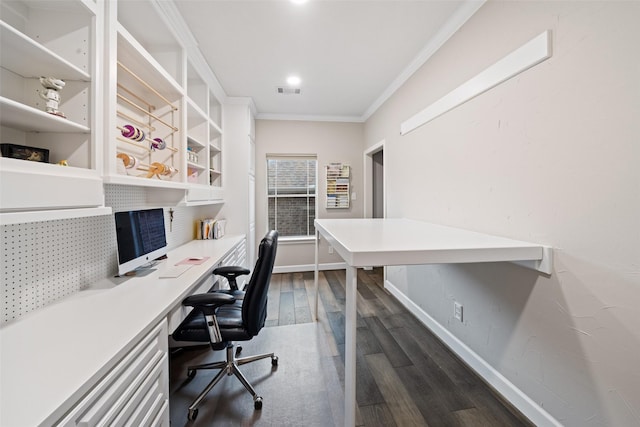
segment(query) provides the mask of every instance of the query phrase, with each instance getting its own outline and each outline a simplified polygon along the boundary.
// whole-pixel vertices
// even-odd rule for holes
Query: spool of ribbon
[[[164,176],[169,176],[171,177],[179,171],[173,167],[157,162],[153,162],[150,166],[147,173],[146,178],[151,178],[156,175],[159,179],[161,175]]]
[[[118,153],[117,156],[119,158],[123,161],[125,168],[130,169],[137,167],[137,166],[139,162],[137,158],[133,156],[131,156],[125,153]]]
[[[121,133],[123,137],[136,141],[140,142],[144,140],[146,136],[143,130],[139,128],[127,124],[121,128]]]
[[[150,148],[153,150],[163,150],[167,147],[166,143],[163,139],[159,138],[154,138],[150,143]]]

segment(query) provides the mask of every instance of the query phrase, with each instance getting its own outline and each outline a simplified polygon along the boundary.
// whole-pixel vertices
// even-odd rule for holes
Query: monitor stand
[[[156,271],[155,267],[158,262],[157,260],[153,260],[133,270],[122,275],[116,275],[116,277],[143,277],[148,275]]]

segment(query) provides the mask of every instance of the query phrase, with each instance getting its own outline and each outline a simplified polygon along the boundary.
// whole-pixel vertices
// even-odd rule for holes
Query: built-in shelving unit
[[[115,49],[110,50],[116,64],[108,71],[116,77],[116,86],[108,88],[110,103],[107,122],[107,137],[105,182],[118,184],[177,189],[186,189],[187,172],[183,125],[184,89],[180,83],[182,79],[181,64],[183,57],[181,46],[161,18],[152,1],[113,2],[109,7],[117,9],[117,22],[111,22],[111,35],[116,38]],[[140,17],[144,17],[145,26],[140,26]],[[149,34],[150,28],[154,28],[153,35]]]
[[[41,211],[43,220],[60,217],[44,211],[58,210],[71,217],[74,207],[80,216],[86,216],[90,209],[104,207],[104,184],[112,184],[151,187],[148,191],[168,203],[221,203],[223,199],[223,101],[226,97],[204,60],[191,48],[171,5],[152,0],[122,1],[61,0],[54,2],[17,0],[0,4],[0,110],[1,142],[49,151],[49,165],[11,158],[0,158],[2,189],[0,193],[0,213]],[[41,76],[64,80],[66,86],[57,92],[61,99],[58,109],[62,114],[57,115],[46,112],[46,101],[41,95],[45,89],[40,82]]]
[[[110,89],[115,111],[109,113],[106,181],[110,183],[156,187],[154,199],[160,198],[165,201],[206,203],[222,199],[221,187],[221,172],[222,132],[221,128],[222,104],[212,93],[208,79],[209,68],[192,60],[184,47],[184,42],[166,15],[165,5],[149,0],[135,1],[119,1],[106,6],[117,19],[113,31],[118,43],[109,51],[119,65],[111,73],[117,75],[117,87]],[[134,141],[126,140],[123,130],[130,134],[131,127],[138,128],[148,137],[157,138],[167,143],[165,149],[154,148],[147,144],[136,144],[138,132],[133,132]],[[156,174],[157,164],[163,165],[166,175]],[[164,196],[157,195],[162,189],[185,190],[181,193],[168,190]],[[140,18],[144,16],[144,25],[140,25]]]
[[[222,150],[221,145],[222,141],[221,116],[221,104],[210,89],[202,72],[197,66],[188,61],[187,68],[187,129],[188,183],[190,184],[185,199],[186,204],[196,204],[220,202],[223,197],[222,188]]]
[[[62,2],[36,2],[24,0],[0,3],[0,123],[1,143],[25,146],[49,151],[48,164],[12,158],[0,158],[0,180],[2,184],[0,195],[0,212],[11,213],[14,219],[16,212],[39,211],[43,219],[51,216],[47,212],[53,210],[65,210],[71,218],[76,207],[81,217],[91,213],[87,209],[103,207],[104,196],[101,179],[102,165],[97,155],[100,150],[100,140],[97,136],[100,130],[99,118],[101,107],[98,102],[101,78],[96,59],[102,54],[98,33],[102,28],[103,11],[101,3],[73,0]],[[47,112],[46,88],[40,83],[40,77],[60,79],[66,84],[57,93],[60,99],[56,115]],[[28,215],[37,219],[38,215]]]

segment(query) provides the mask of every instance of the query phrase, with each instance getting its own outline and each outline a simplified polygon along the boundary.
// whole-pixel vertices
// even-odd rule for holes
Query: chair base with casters
[[[252,396],[255,410],[261,410],[263,401],[239,369],[240,365],[271,357],[272,369],[278,365],[278,357],[271,353],[254,356],[237,358],[243,348],[234,346],[234,342],[251,340],[264,326],[267,314],[267,296],[276,252],[278,235],[277,231],[271,231],[263,238],[259,247],[258,258],[249,282],[244,291],[236,289],[192,295],[184,299],[182,304],[193,308],[171,336],[177,341],[208,343],[213,351],[226,350],[226,360],[187,367],[187,375],[189,379],[193,378],[198,370],[213,369],[219,370],[211,381],[188,408],[188,420],[195,420],[198,413],[198,407],[205,397],[224,376],[234,375]],[[235,276],[248,273],[242,268],[230,268],[226,271],[219,272]]]
[[[273,367],[277,367],[278,363],[278,357],[273,353],[269,353],[239,358],[237,356],[242,350],[242,346],[235,346],[231,343],[226,346],[226,361],[221,361],[199,365],[189,366],[187,369],[187,375],[189,379],[194,378],[198,370],[220,369],[218,373],[188,408],[188,420],[195,420],[198,413],[197,407],[214,386],[226,375],[230,376],[233,375],[238,379],[252,396],[254,401],[254,408],[259,411],[262,407],[262,397],[258,395],[253,387],[239,369],[239,366],[259,360],[271,358],[271,363]]]

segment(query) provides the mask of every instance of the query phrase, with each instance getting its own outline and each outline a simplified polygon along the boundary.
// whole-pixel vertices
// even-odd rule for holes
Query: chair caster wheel
[[[272,358],[271,362],[272,366],[278,366],[278,357],[276,356],[272,356]]]
[[[237,346],[236,349],[235,354],[236,358],[241,352],[242,351],[242,347],[241,346]]]
[[[192,379],[196,376],[197,370],[193,369],[189,369],[187,372],[187,375],[188,379]]]
[[[254,406],[255,410],[261,410],[262,408],[262,404],[263,402],[262,397],[259,396],[255,398],[254,402]]]
[[[198,413],[198,409],[197,408],[195,409],[189,409],[188,412],[188,420],[193,421],[197,418]]]

